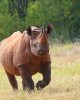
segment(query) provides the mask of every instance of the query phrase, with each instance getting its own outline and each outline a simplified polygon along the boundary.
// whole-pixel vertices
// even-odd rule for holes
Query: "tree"
[[[27,13],[26,9],[27,11],[27,5],[28,7],[29,0],[8,0],[8,6],[9,12],[11,15],[12,16],[17,12],[19,19],[24,20],[25,20],[25,18]],[[36,0],[31,0],[34,1]]]
[[[74,41],[74,38],[80,38],[80,0],[73,0],[72,3],[71,10],[70,8],[69,21],[69,28],[70,34],[69,34],[71,41]]]

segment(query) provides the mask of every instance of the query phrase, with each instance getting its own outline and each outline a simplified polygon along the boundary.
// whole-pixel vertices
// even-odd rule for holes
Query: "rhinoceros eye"
[[[36,44],[33,44],[33,47],[36,48],[37,47]]]

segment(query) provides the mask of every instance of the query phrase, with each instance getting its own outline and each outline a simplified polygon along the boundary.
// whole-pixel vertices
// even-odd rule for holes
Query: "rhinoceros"
[[[22,34],[20,31],[15,32],[9,37],[8,37],[0,42],[0,62],[2,65],[6,73],[10,83],[13,89],[13,90],[18,89],[17,81],[16,80],[15,75],[20,76],[21,76],[22,80],[23,88],[23,90],[29,89],[27,90],[34,90],[34,83],[32,77],[34,74],[38,73],[38,72],[42,74],[43,78],[36,83],[36,88],[39,89],[37,90],[42,89],[50,83],[51,77],[51,60],[49,50],[49,43],[48,39],[49,35],[51,32],[53,28],[53,27],[50,23],[46,28],[42,27],[33,26],[29,26]]]

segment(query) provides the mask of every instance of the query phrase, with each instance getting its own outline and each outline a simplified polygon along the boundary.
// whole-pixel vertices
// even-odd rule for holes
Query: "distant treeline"
[[[51,39],[54,40],[60,40],[62,42],[70,41],[74,42],[75,40],[80,38],[80,0],[0,0],[0,40],[8,36],[14,32],[19,30],[22,31],[28,26],[33,25],[42,26],[44,22],[45,26],[46,25],[49,23],[52,23],[54,27],[54,29],[51,35]]]

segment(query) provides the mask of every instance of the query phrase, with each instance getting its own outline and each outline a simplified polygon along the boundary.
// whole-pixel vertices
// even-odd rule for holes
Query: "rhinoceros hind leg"
[[[11,85],[13,89],[13,90],[17,90],[18,88],[17,82],[15,76],[11,74],[6,71],[7,76]]]
[[[23,87],[23,90],[26,90],[26,85],[23,79],[22,83]]]

